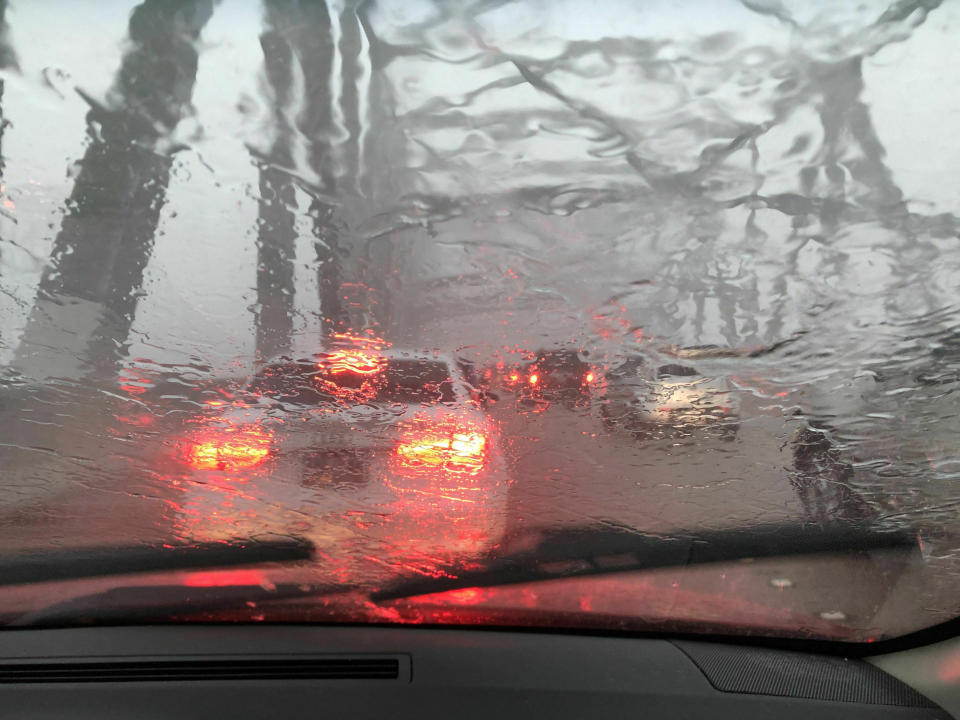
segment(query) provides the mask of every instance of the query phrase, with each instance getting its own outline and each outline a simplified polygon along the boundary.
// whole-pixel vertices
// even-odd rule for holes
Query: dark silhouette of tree
[[[0,70],[18,69],[18,63],[12,47],[9,42],[6,14],[7,6],[6,0],[0,0]],[[3,136],[8,123],[4,116],[3,109],[4,79],[0,78],[0,182],[2,182],[5,175],[6,159],[3,153]],[[2,257],[2,248],[0,248],[0,257]]]
[[[91,106],[87,117],[89,145],[82,159],[67,209],[38,289],[38,295],[13,363],[19,370],[32,377],[110,375],[123,355],[166,193],[175,146],[169,141],[174,128],[190,109],[198,62],[197,38],[213,11],[213,0],[147,0],[135,8],[130,17],[128,45],[111,90],[102,102],[81,93]]]
[[[268,150],[255,154],[260,167],[260,202],[258,224],[256,347],[260,359],[283,354],[290,348],[295,291],[294,283],[296,200],[298,186],[310,199],[303,210],[312,222],[324,335],[376,326],[374,291],[363,282],[361,250],[345,241],[342,218],[331,200],[335,195],[358,191],[360,154],[359,67],[361,24],[355,4],[349,2],[339,16],[331,17],[325,4],[301,0],[266,0],[266,27],[261,37],[266,78],[273,97],[273,140]]]
[[[325,4],[292,0],[269,0],[265,2],[266,28],[261,37],[266,79],[273,96],[274,141],[264,156],[258,158],[260,167],[257,254],[257,279],[256,348],[258,357],[267,358],[288,352],[291,340],[295,291],[294,282],[296,203],[297,180],[295,176],[296,152],[302,141],[310,168],[321,167],[327,158],[327,145],[318,138],[329,131],[331,105],[329,81],[335,51],[330,17]],[[328,173],[320,173],[322,187],[333,185]]]

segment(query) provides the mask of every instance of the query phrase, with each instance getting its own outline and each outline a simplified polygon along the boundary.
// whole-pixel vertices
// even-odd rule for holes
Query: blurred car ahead
[[[210,401],[202,413],[189,419],[177,456],[191,477],[180,506],[180,533],[199,540],[271,533],[307,536],[322,552],[349,546],[351,559],[366,555],[358,550],[368,547],[383,564],[461,559],[486,552],[502,536],[508,481],[495,428],[471,396],[468,386],[453,363],[445,358],[354,345],[308,359],[271,363],[262,368],[231,401]]]
[[[644,357],[632,357],[605,372],[605,392],[600,412],[607,430],[630,434],[638,439],[679,438],[707,435],[731,440],[736,437],[740,413],[737,394],[726,377],[709,377],[701,374],[691,366],[679,364],[667,364],[652,368]]]
[[[603,376],[600,368],[584,359],[576,349],[562,348],[517,353],[518,357],[502,359],[482,369],[471,379],[477,387],[484,401],[495,402],[510,394],[520,404],[544,408],[552,402],[559,402],[569,407],[583,404],[593,397],[602,393]]]

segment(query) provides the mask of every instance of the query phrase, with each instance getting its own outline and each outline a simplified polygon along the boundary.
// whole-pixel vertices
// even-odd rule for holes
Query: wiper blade
[[[549,580],[762,558],[888,550],[919,554],[920,545],[915,531],[871,528],[847,523],[826,523],[814,525],[778,524],[670,535],[647,534],[625,528],[583,527],[552,532],[532,548],[492,559],[481,569],[443,568],[436,577],[405,579],[372,594],[374,601],[392,600],[465,588],[492,587]]]
[[[314,550],[312,543],[302,538],[285,538],[276,540],[233,539],[229,541],[174,545],[141,545],[122,547],[102,547],[22,553],[0,557],[0,586],[4,586],[154,572],[217,568],[273,562],[292,562],[311,558]]]
[[[76,624],[79,618],[83,623],[140,622],[168,621],[172,618],[194,617],[251,608],[285,600],[332,595],[345,590],[338,586],[317,587],[298,583],[263,586],[245,583],[218,587],[194,587],[179,585],[141,586],[121,586],[74,598],[16,616],[6,622],[8,627],[54,626],[64,624]]]

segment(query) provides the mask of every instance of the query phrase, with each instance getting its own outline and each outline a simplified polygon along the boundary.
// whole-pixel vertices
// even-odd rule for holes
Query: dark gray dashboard
[[[548,716],[554,718],[804,718],[948,718],[935,704],[875,667],[859,660],[699,642],[452,629],[246,625],[176,626],[6,630],[0,637],[0,715],[18,718],[298,718],[302,717],[477,718]]]

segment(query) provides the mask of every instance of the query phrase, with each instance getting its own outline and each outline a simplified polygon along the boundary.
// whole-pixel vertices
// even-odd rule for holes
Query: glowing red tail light
[[[425,424],[406,430],[394,453],[395,469],[401,472],[444,470],[469,475],[475,475],[481,472],[486,462],[487,448],[487,437],[479,428],[468,426],[458,426],[453,422],[430,425]]]
[[[382,370],[385,360],[381,352],[385,343],[380,338],[359,336],[347,334],[336,334],[333,339],[339,346],[327,355],[318,363],[318,367],[332,375],[338,375],[346,373],[362,376],[368,376],[377,375]]]
[[[378,374],[383,366],[383,357],[375,352],[359,348],[333,351],[317,366],[333,375],[348,373],[364,376],[370,376]]]
[[[230,471],[252,467],[264,462],[269,457],[271,442],[271,435],[258,426],[240,427],[208,428],[197,435],[187,449],[186,458],[189,465],[195,469],[214,470],[226,470]]]

